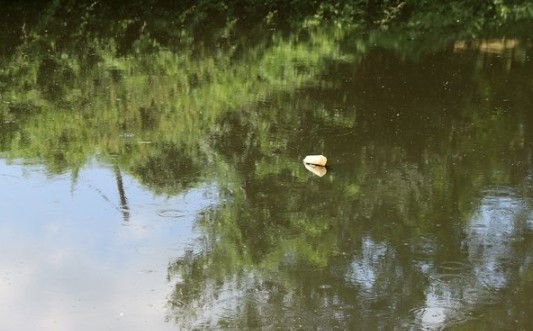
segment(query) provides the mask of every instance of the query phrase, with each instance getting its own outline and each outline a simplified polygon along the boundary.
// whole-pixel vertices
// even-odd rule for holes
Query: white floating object
[[[305,168],[314,174],[320,177],[323,177],[327,172],[327,171],[326,167],[312,164],[304,163]]]
[[[324,167],[326,165],[327,159],[325,156],[321,155],[309,155],[305,157],[303,161],[304,163],[313,165],[320,166]]]

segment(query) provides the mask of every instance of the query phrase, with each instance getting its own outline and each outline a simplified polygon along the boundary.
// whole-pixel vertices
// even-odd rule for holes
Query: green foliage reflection
[[[156,40],[145,34],[132,44],[128,57],[116,57],[117,45],[112,39],[89,35],[70,36],[75,40],[64,40],[60,32],[40,35],[39,31],[53,23],[42,16],[43,21],[35,26],[34,35],[16,49],[14,55],[4,58],[6,64],[0,72],[3,84],[1,112],[5,128],[1,148],[8,159],[23,159],[45,163],[53,173],[71,169],[75,172],[96,154],[102,161],[118,154],[118,161],[126,172],[133,173],[154,190],[171,194],[183,188],[166,176],[155,178],[153,174],[162,175],[161,169],[173,169],[176,162],[186,162],[193,173],[199,173],[200,165],[217,159],[211,148],[209,141],[217,120],[224,112],[243,109],[277,91],[291,91],[313,81],[322,70],[327,61],[340,57],[336,39],[330,39],[326,31],[314,29],[307,31],[305,40],[292,36],[284,37],[280,34],[271,34],[268,43],[253,43],[244,51],[235,52],[245,46],[241,40],[228,50],[203,48],[199,46],[176,52],[160,45]],[[77,49],[80,37],[88,44]],[[165,150],[180,150],[170,157]],[[113,23],[120,27],[123,22]]]
[[[118,184],[123,173],[134,176],[154,193],[173,195],[209,179],[217,182],[222,203],[199,216],[200,238],[195,248],[169,265],[167,278],[176,286],[169,299],[169,316],[181,326],[248,328],[255,327],[373,329],[392,327],[369,320],[371,302],[387,302],[378,308],[387,316],[400,315],[405,304],[423,300],[420,285],[429,280],[417,269],[418,244],[428,249],[420,263],[430,267],[445,259],[462,259],[460,226],[475,212],[481,191],[489,186],[506,185],[520,187],[529,173],[532,138],[531,93],[531,46],[522,27],[533,15],[528,1],[490,1],[482,4],[453,1],[442,4],[428,1],[348,1],[325,2],[247,1],[133,1],[127,4],[116,2],[53,1],[30,5],[5,5],[11,15],[4,14],[0,66],[0,151],[5,159],[46,164],[52,174],[70,171],[74,175],[92,158],[114,167]],[[319,179],[306,171],[300,161],[306,154],[325,153],[331,160],[327,176]],[[197,315],[204,306],[216,308],[229,305],[235,309],[213,320]],[[471,38],[497,35],[496,49],[490,42]],[[359,269],[375,272],[362,280]],[[514,40],[508,48],[502,40]]]
[[[424,301],[420,285],[430,281],[418,266],[437,266],[441,261],[464,260],[462,228],[479,209],[479,197],[487,187],[502,186],[522,187],[530,171],[528,156],[533,142],[527,134],[532,118],[528,111],[533,99],[525,96],[533,69],[531,62],[488,54],[475,48],[460,51],[452,48],[420,56],[418,62],[404,61],[390,51],[374,48],[368,54],[337,62],[325,68],[322,85],[302,87],[292,94],[280,93],[242,113],[228,113],[220,119],[213,147],[226,162],[233,165],[236,173],[221,191],[226,202],[203,215],[199,221],[203,236],[190,253],[169,266],[169,275],[177,284],[169,303],[171,315],[180,326],[239,328],[254,327],[314,328],[319,327],[352,329],[363,325],[370,329],[392,327],[397,321],[379,321],[369,316],[379,311],[390,316],[403,316],[402,306]],[[331,167],[325,177],[319,179],[306,171],[300,162],[304,155],[320,152],[328,155]],[[228,307],[219,317],[195,315],[203,304],[213,311]],[[384,301],[386,306],[374,306],[365,300]],[[523,261],[528,260],[519,248],[515,255]],[[512,60],[511,68],[504,64]]]

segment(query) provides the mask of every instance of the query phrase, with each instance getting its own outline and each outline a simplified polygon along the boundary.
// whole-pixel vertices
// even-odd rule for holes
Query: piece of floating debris
[[[307,163],[304,163],[305,168],[314,174],[320,177],[323,177],[327,172],[327,168],[323,166],[316,165]]]
[[[327,172],[327,170],[325,166],[327,162],[327,158],[325,156],[321,155],[309,155],[305,157],[303,161],[306,168],[308,170],[316,175],[320,177],[324,176]]]
[[[303,161],[305,164],[309,164],[313,165],[320,166],[324,167],[325,166],[327,162],[327,158],[325,156],[321,155],[309,155],[305,157]]]

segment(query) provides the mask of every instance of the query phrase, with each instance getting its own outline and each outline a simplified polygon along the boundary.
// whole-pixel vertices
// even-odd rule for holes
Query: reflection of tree
[[[178,147],[168,144],[161,147],[157,154],[151,155],[144,160],[140,160],[132,169],[133,173],[137,174],[143,183],[158,193],[175,194],[192,187],[198,180],[200,173],[200,159],[192,157]]]
[[[477,217],[480,190],[491,185],[519,185],[524,178],[523,169],[505,161],[526,162],[528,152],[520,126],[532,99],[522,97],[524,86],[518,76],[520,71],[498,70],[499,79],[486,77],[486,72],[472,69],[477,54],[454,60],[451,50],[423,58],[419,64],[401,62],[392,54],[378,50],[361,59],[350,73],[343,64],[337,64],[327,74],[335,83],[335,89],[311,87],[298,91],[297,98],[281,94],[239,116],[233,113],[221,118],[217,126],[214,147],[236,170],[225,185],[227,203],[205,214],[199,221],[203,233],[198,246],[169,266],[169,278],[177,285],[169,303],[170,315],[181,327],[202,326],[235,328],[256,327],[374,329],[402,326],[406,328],[439,327],[463,321],[503,297],[502,291],[528,274],[517,271],[523,266],[529,271],[523,247],[503,244],[520,235],[512,231],[491,249],[483,248],[484,238],[472,234],[465,223]],[[331,169],[323,179],[312,178],[298,162],[305,153],[317,147],[331,158]],[[522,104],[510,112],[475,106],[489,87]],[[490,257],[503,254],[517,258],[507,268]],[[481,272],[488,280],[507,279],[501,286],[483,284]],[[446,71],[433,69],[430,63],[447,61]],[[511,87],[498,84],[503,77],[518,84]],[[470,258],[471,251],[485,250],[478,260]],[[520,214],[518,206],[510,205],[505,209]],[[514,305],[512,314],[519,314],[520,308]],[[471,90],[462,92],[463,86],[473,86]],[[453,72],[463,72],[459,78]]]
[[[129,221],[130,213],[128,202],[123,183],[122,176],[119,165],[115,165],[114,168],[115,179],[119,196],[120,205],[120,209],[122,213],[124,222],[128,222]]]
[[[64,4],[59,0],[42,13],[24,27],[27,38],[2,59],[7,65],[0,69],[2,96],[0,111],[5,128],[1,148],[11,158],[25,158],[44,163],[54,172],[77,169],[96,154],[105,159],[111,155],[119,155],[122,171],[129,172],[129,165],[138,165],[158,157],[160,146],[177,146],[184,151],[178,162],[198,163],[215,157],[200,155],[209,152],[204,148],[216,119],[228,110],[240,109],[276,91],[291,91],[317,77],[324,65],[326,59],[335,59],[337,50],[336,38],[330,38],[327,30],[307,29],[305,40],[271,32],[258,39],[237,38],[230,49],[218,48],[213,52],[211,45],[177,48],[157,43],[160,37],[168,42],[174,38],[153,33],[159,26],[147,18],[147,25],[138,20],[128,21],[128,6],[104,4],[100,2]],[[132,56],[116,57],[116,35],[130,30],[138,39],[118,47]],[[171,189],[173,178],[158,181],[156,177],[149,179],[156,185]],[[119,20],[110,20],[100,29],[95,28],[106,15],[118,15]],[[137,3],[135,12],[143,14],[146,4]],[[60,21],[68,26],[73,25],[69,30],[56,24]],[[14,114],[13,109],[20,109],[22,114]],[[16,12],[23,9],[15,6],[12,10]],[[51,19],[60,14],[61,20]],[[16,133],[8,135],[15,127]],[[181,35],[180,40],[190,38]],[[150,165],[155,168],[157,160]],[[18,13],[26,17],[29,13]],[[102,16],[94,15],[98,11]]]
[[[478,7],[481,14],[462,31],[445,9],[462,16],[474,10],[468,3],[452,1],[432,11],[385,0],[368,9],[369,21],[380,21],[379,12],[389,17],[416,17],[412,24],[423,27],[437,19],[440,34],[452,26],[450,33],[417,39],[411,24],[389,34],[371,33],[366,36],[340,29],[318,27],[321,17],[335,18],[345,13],[349,20],[337,21],[341,27],[362,12],[352,3],[314,4],[291,21],[300,28],[296,33],[266,32],[263,28],[288,11],[276,11],[277,2],[262,2],[260,11],[240,5],[236,17],[250,13],[259,23],[250,27],[241,21],[218,15],[225,3],[202,2],[193,12],[190,2],[167,2],[151,11],[154,1],[69,3],[55,1],[31,21],[31,13],[16,12],[28,22],[9,43],[0,73],[2,93],[0,147],[8,157],[45,163],[53,172],[76,171],[90,158],[114,156],[116,183],[125,219],[128,210],[121,172],[133,174],[155,193],[172,194],[187,190],[209,175],[218,178],[225,203],[204,213],[198,221],[201,237],[198,246],[169,266],[169,279],[177,284],[169,300],[170,316],[183,326],[242,328],[252,327],[378,329],[411,323],[413,304],[423,307],[415,312],[423,321],[436,312],[446,322],[461,306],[451,299],[442,309],[442,296],[472,298],[474,310],[484,296],[470,292],[457,276],[442,276],[442,268],[462,276],[469,273],[449,261],[472,264],[492,288],[503,291],[517,273],[509,267],[491,274],[491,265],[502,266],[486,254],[502,255],[500,249],[514,253],[527,246],[512,247],[496,240],[494,251],[480,245],[480,236],[463,231],[463,222],[473,219],[480,190],[488,185],[518,185],[529,171],[531,146],[531,83],[523,73],[532,71],[529,61],[503,66],[498,58],[470,51],[455,57],[445,41],[480,31],[480,22],[503,2]],[[310,151],[330,155],[331,169],[323,179],[311,178],[299,161]],[[248,39],[236,32],[239,26],[263,33]],[[470,286],[477,290],[479,277],[471,273]],[[496,15],[494,25],[502,24],[503,15]],[[478,261],[467,260],[479,250]],[[408,322],[390,316],[407,316]],[[505,11],[516,14],[516,5]]]

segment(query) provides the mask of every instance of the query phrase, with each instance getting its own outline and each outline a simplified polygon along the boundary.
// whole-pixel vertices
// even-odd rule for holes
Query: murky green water
[[[126,46],[111,38],[106,45],[95,37],[80,45],[75,37],[47,36],[37,25],[34,36],[19,36],[16,31],[5,31],[2,40],[13,42],[2,50],[0,82],[0,329],[13,330],[333,329],[368,330],[498,329],[525,330],[533,323],[533,52],[531,40],[498,36],[493,39],[459,40],[422,40],[352,33],[337,29],[309,28],[294,34],[269,32],[228,47],[177,50],[156,44],[143,34],[118,57],[113,52]],[[308,154],[324,154],[329,160],[322,178],[308,171],[301,160]]]

